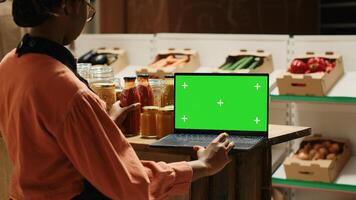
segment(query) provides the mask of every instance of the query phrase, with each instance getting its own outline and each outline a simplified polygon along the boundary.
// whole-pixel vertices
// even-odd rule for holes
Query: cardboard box
[[[102,54],[108,53],[113,54],[117,57],[116,58],[112,63],[108,64],[113,68],[114,74],[117,74],[125,68],[128,64],[128,57],[126,51],[120,48],[98,48],[96,51],[97,53]]]
[[[289,72],[286,72],[280,75],[277,79],[277,85],[279,89],[279,95],[290,95],[313,96],[326,96],[330,90],[344,74],[343,60],[341,56],[332,52],[327,52],[324,54],[316,54],[313,52],[307,52],[306,54],[295,58],[296,59],[307,59],[313,57],[321,57],[329,59],[336,59],[336,65],[334,69],[329,73],[323,72],[319,72],[307,74],[293,74]]]
[[[168,75],[172,75],[177,72],[194,72],[200,67],[200,63],[199,56],[197,52],[197,51],[189,49],[180,49],[170,48],[170,49],[162,51],[159,52],[154,61],[148,67],[144,67],[137,70],[136,73],[139,74],[148,74],[152,77],[159,78],[164,78],[164,76]],[[181,56],[188,56],[188,60],[184,65],[180,66],[172,66],[156,67],[152,66],[157,62],[170,56],[178,57]]]
[[[231,62],[235,63],[238,58],[247,56],[251,56],[260,57],[262,60],[262,65],[255,69],[247,69],[229,70],[225,70],[217,68],[213,70],[213,72],[222,73],[271,73],[273,70],[273,63],[272,54],[268,53],[263,50],[250,51],[243,49],[240,50],[229,54],[225,62],[222,66],[226,64]]]
[[[335,160],[301,160],[293,153],[285,160],[284,165],[285,170],[287,178],[290,179],[301,180],[326,182],[330,183],[335,181],[341,171],[349,160],[351,154],[351,150],[350,141],[345,139],[336,139],[326,138],[319,136],[312,136],[304,139],[300,147],[301,149],[306,142],[316,142],[325,140],[329,140],[333,142],[337,142],[343,146],[341,154],[338,154]]]

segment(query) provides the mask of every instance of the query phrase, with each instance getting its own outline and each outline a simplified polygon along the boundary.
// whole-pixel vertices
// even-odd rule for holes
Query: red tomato
[[[309,69],[308,65],[304,62],[301,60],[295,59],[292,63],[288,71],[291,73],[298,74],[305,74]]]
[[[326,70],[327,65],[325,61],[325,59],[318,57],[313,57],[308,60],[307,64],[309,67],[312,73],[313,72],[325,72]]]

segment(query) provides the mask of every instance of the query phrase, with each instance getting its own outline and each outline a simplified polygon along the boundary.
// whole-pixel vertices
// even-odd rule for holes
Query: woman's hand
[[[197,151],[198,160],[189,162],[193,170],[193,180],[206,176],[210,176],[215,174],[222,170],[231,160],[228,155],[229,151],[236,145],[227,139],[228,135],[227,133],[222,133],[209,144],[206,148],[200,146],[196,146],[192,147]]]
[[[137,109],[140,109],[140,103],[136,103],[126,107],[121,107],[120,105],[120,101],[118,101],[113,104],[111,109],[108,114],[109,114],[110,118],[114,121],[119,125],[121,125],[126,118],[128,113]]]

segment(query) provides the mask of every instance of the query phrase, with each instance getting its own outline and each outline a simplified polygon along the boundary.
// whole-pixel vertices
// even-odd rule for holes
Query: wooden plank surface
[[[292,126],[280,125],[269,125],[269,141],[270,145],[273,145],[285,142],[299,138],[310,135],[311,133],[311,128],[307,127]]]

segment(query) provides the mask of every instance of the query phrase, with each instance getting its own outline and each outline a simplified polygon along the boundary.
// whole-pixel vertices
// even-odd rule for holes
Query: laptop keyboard
[[[206,144],[208,144],[212,141],[217,137],[217,135],[197,134],[173,134],[174,139],[178,142],[183,143],[187,145]],[[234,142],[236,146],[247,146],[251,145],[256,144],[256,141],[259,141],[263,139],[263,137],[249,136],[234,136],[232,137],[228,137],[229,140]]]

